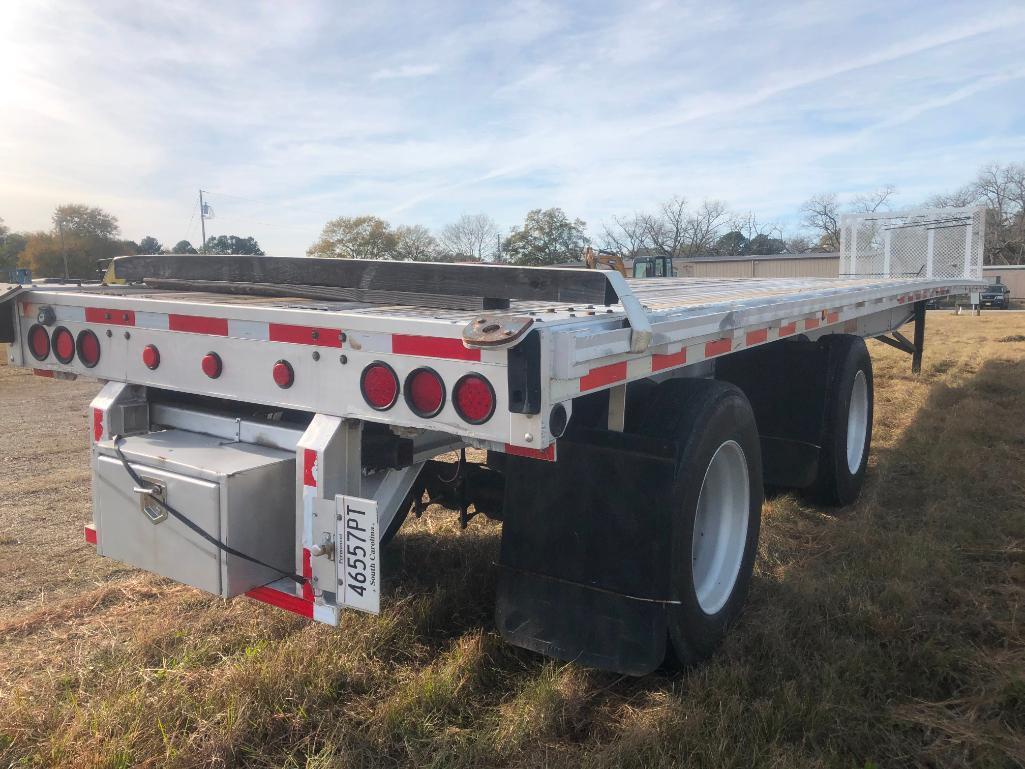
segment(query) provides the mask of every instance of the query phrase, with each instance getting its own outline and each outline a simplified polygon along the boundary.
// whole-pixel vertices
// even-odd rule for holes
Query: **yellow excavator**
[[[584,261],[587,268],[592,269],[598,269],[615,270],[625,277],[645,278],[675,277],[677,273],[673,265],[672,258],[667,256],[648,256],[634,258],[632,276],[629,275],[624,261],[621,255],[615,252],[602,249],[596,251],[588,245],[584,253]]]

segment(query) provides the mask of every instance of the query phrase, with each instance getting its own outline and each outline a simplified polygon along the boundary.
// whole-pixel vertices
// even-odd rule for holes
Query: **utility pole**
[[[202,242],[198,253],[205,253],[206,238],[205,225],[206,212],[205,210],[203,198],[203,190],[199,188],[199,203],[201,218],[201,222]]]
[[[64,277],[66,282],[70,282],[68,259],[63,230],[63,220],[58,218],[58,225],[61,242],[62,253],[64,269]]]

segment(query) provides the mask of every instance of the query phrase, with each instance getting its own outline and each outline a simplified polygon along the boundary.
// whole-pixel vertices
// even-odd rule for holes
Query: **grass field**
[[[97,384],[56,382],[0,366],[0,766],[281,766],[298,767],[627,766],[762,767],[1025,766],[1025,314],[988,313],[978,318],[933,312],[923,373],[911,376],[909,357],[873,342],[877,394],[873,459],[867,488],[857,506],[841,511],[816,509],[787,494],[766,503],[760,551],[748,609],[719,654],[701,669],[634,680],[553,662],[502,644],[491,619],[499,525],[477,519],[461,534],[452,512],[435,508],[405,528],[385,556],[386,608],[378,618],[349,612],[336,630],[242,599],[228,603],[96,557],[81,535],[90,514],[86,406]]]

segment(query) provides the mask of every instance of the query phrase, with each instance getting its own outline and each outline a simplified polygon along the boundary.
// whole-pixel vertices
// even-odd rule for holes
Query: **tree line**
[[[502,235],[496,223],[485,214],[465,215],[435,234],[421,225],[393,227],[377,216],[338,217],[327,222],[319,239],[307,250],[310,256],[345,258],[382,258],[419,261],[469,261],[502,262],[521,265],[551,265],[581,260],[585,247],[592,245],[629,257],[660,255],[679,258],[837,252],[840,248],[840,221],[844,213],[868,213],[890,210],[898,190],[891,184],[842,202],[837,192],[817,193],[801,205],[799,225],[792,230],[777,222],[763,222],[752,212],[733,212],[723,200],[704,200],[693,206],[683,196],[674,196],[652,210],[617,216],[601,224],[596,238],[589,237],[585,221],[568,216],[561,208],[537,209],[528,212],[523,223]],[[938,194],[917,205],[933,207],[984,205],[987,209],[985,264],[1025,264],[1025,164],[984,165],[973,182],[951,193]]]
[[[833,191],[814,195],[800,207],[800,227],[792,230],[777,222],[761,222],[754,213],[733,212],[723,200],[704,200],[692,206],[685,197],[675,196],[653,209],[614,217],[600,225],[596,238],[589,236],[585,221],[570,217],[562,208],[534,209],[526,214],[523,223],[503,232],[487,214],[468,214],[435,232],[421,225],[393,225],[376,215],[342,216],[329,220],[306,254],[317,257],[433,261],[477,261],[539,266],[578,261],[591,244],[630,257],[656,254],[685,259],[705,255],[734,256],[838,251],[840,247],[840,220],[844,213],[889,210],[898,191],[890,184],[844,201]],[[195,254],[198,250],[186,239],[167,249],[151,235],[136,242],[122,239],[117,218],[103,209],[69,203],[54,210],[51,231],[28,233],[11,232],[0,218],[0,275],[16,266],[28,267],[37,276],[64,276],[66,258],[70,278],[95,277],[97,261],[123,254]],[[934,207],[984,205],[987,210],[985,264],[1025,264],[1025,163],[990,164],[980,168],[974,180],[953,191],[932,196],[919,205]],[[247,236],[223,235],[210,237],[201,249],[204,253],[264,255],[255,238]]]
[[[101,208],[80,204],[66,204],[57,207],[51,217],[52,229],[48,231],[26,232],[12,232],[0,218],[0,278],[5,279],[8,271],[18,267],[28,268],[37,277],[69,277],[73,279],[92,279],[98,276],[99,265],[111,257],[140,254],[195,254],[199,251],[187,240],[181,240],[168,250],[154,236],[146,236],[137,242],[123,238],[117,217]],[[203,253],[264,255],[256,240],[250,236],[221,235],[208,237]]]

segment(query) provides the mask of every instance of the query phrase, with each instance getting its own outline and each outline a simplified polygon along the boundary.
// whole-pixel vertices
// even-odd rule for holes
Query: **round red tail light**
[[[59,327],[54,330],[52,337],[52,346],[55,356],[60,363],[65,364],[71,363],[75,355],[75,341],[71,332],[66,327]]]
[[[160,366],[160,354],[158,349],[153,345],[147,345],[142,352],[142,358],[144,363],[149,369],[154,370]]]
[[[424,418],[430,418],[436,416],[441,410],[445,401],[445,387],[442,379],[435,371],[429,368],[419,368],[410,373],[405,382],[404,391],[405,400],[410,409],[418,416]]]
[[[29,349],[34,358],[40,361],[44,360],[49,356],[50,350],[50,339],[45,327],[39,324],[35,324],[30,328],[27,336]]]
[[[80,362],[88,368],[95,367],[99,361],[101,352],[99,340],[94,332],[90,330],[84,330],[77,336],[76,347]]]
[[[280,388],[286,389],[291,387],[294,382],[294,373],[290,364],[284,360],[279,360],[274,365],[272,371],[272,375],[275,382]]]
[[[468,374],[458,380],[453,390],[453,403],[457,412],[462,419],[472,424],[481,424],[489,420],[495,411],[496,398],[494,390],[489,382],[482,376],[475,374]]]
[[[361,391],[367,403],[375,410],[386,410],[392,407],[397,400],[399,392],[399,384],[397,376],[390,366],[382,362],[378,361],[367,366],[362,373],[360,383]]]
[[[211,379],[216,379],[221,375],[223,368],[222,362],[220,357],[217,353],[211,352],[202,357],[201,366],[204,373]]]

